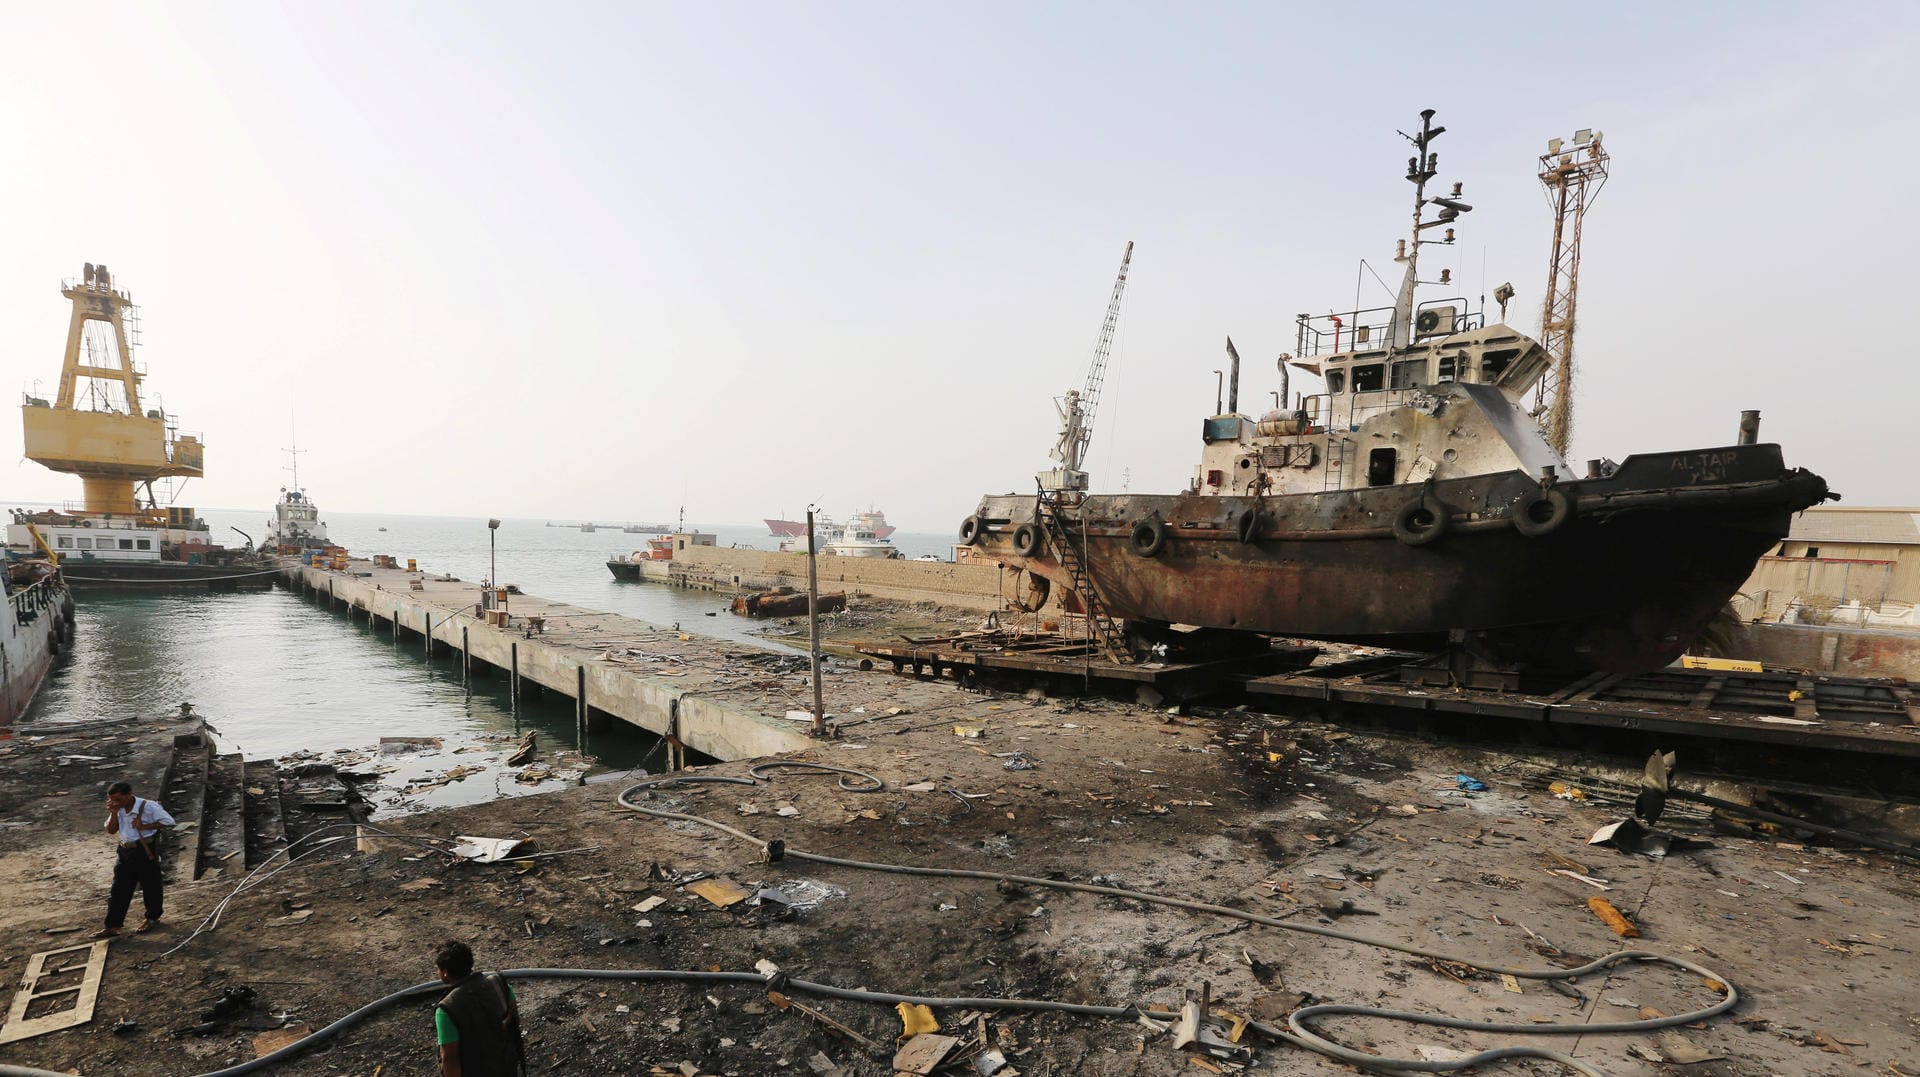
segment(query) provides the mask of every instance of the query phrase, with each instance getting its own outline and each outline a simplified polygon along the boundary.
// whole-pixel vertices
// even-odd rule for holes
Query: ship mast
[[[1417,154],[1408,160],[1406,177],[1416,188],[1411,239],[1400,243],[1394,260],[1404,265],[1403,279],[1396,297],[1391,338],[1392,351],[1403,350],[1411,345],[1416,285],[1420,284],[1417,273],[1419,249],[1423,244],[1437,242],[1451,245],[1454,241],[1454,230],[1449,226],[1440,240],[1423,239],[1422,234],[1428,229],[1449,225],[1462,214],[1471,211],[1472,206],[1459,201],[1463,184],[1455,182],[1449,196],[1427,196],[1424,189],[1437,173],[1437,155],[1430,146],[1447,128],[1431,124],[1436,110],[1426,109],[1420,113],[1422,123],[1418,135],[1401,134],[1414,145]],[[1429,204],[1441,207],[1433,220],[1424,220],[1425,209]],[[1443,270],[1440,283],[1449,283],[1450,271]]]

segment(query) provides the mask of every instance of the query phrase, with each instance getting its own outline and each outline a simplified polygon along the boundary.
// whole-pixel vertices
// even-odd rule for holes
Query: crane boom
[[[1088,488],[1088,477],[1083,466],[1121,308],[1133,247],[1131,240],[1126,246],[1083,388],[1077,391],[1071,390],[1056,405],[1061,421],[1061,429],[1051,456],[1062,466],[1041,473],[1038,477],[1042,490],[1084,490]]]

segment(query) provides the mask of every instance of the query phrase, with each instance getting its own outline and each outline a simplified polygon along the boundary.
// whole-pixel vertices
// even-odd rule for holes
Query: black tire
[[[1130,534],[1130,544],[1134,553],[1140,556],[1149,558],[1157,556],[1164,550],[1167,540],[1167,528],[1165,522],[1157,516],[1151,516],[1137,523]]]
[[[962,545],[973,546],[982,539],[986,532],[986,522],[979,514],[967,516],[960,526],[958,535]]]
[[[1451,513],[1446,505],[1434,501],[1431,508],[1425,499],[1417,498],[1402,506],[1395,516],[1392,525],[1394,535],[1399,542],[1411,547],[1419,547],[1433,543],[1450,531]]]
[[[1015,554],[1024,557],[1032,557],[1039,552],[1043,544],[1043,536],[1040,528],[1035,523],[1022,523],[1013,533],[1012,544]]]
[[[1257,541],[1268,522],[1264,513],[1253,508],[1241,513],[1236,523],[1237,537],[1242,544],[1251,544]]]
[[[1568,494],[1558,489],[1549,489],[1542,491],[1529,491],[1520,498],[1515,507],[1512,521],[1517,531],[1528,537],[1543,537],[1561,529],[1573,515],[1573,502]]]

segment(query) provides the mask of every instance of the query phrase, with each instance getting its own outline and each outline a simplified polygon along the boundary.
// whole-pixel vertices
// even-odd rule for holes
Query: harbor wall
[[[488,625],[466,596],[478,594],[470,583],[457,596],[411,590],[406,573],[389,569],[345,574],[287,562],[281,571],[290,584],[332,607],[385,624],[403,640],[416,640],[428,654],[464,653],[467,672],[506,676],[516,697],[535,686],[573,700],[587,730],[602,730],[610,718],[677,740],[694,751],[722,760],[767,756],[806,749],[812,742],[799,730],[739,702],[702,692],[700,687],[649,674],[645,671],[595,657],[603,648],[537,635],[527,638],[521,624],[505,630]],[[515,613],[537,610],[542,600],[525,595],[516,599]],[[603,617],[610,631],[627,619],[608,614]],[[652,629],[641,622],[629,622],[632,629]]]
[[[889,600],[933,603],[987,612],[1000,610],[1015,593],[1016,576],[997,565],[831,556],[817,557],[819,588],[824,591],[843,591]],[[693,547],[677,552],[670,568],[672,582],[680,586],[719,591],[761,590],[784,585],[804,591],[807,585],[807,558],[805,554],[716,547]]]
[[[1823,626],[1756,623],[1744,626],[1745,638],[1739,645],[1729,647],[1723,657],[1761,661],[1767,667],[1849,676],[1920,679],[1920,631],[1884,630]]]

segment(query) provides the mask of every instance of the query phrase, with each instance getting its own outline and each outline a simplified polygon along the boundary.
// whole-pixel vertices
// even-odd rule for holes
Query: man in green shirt
[[[435,960],[440,980],[453,988],[435,1007],[435,1025],[442,1077],[520,1077],[524,1072],[524,1053],[514,992],[499,973],[475,974],[472,950],[460,941],[448,941],[439,948]]]

